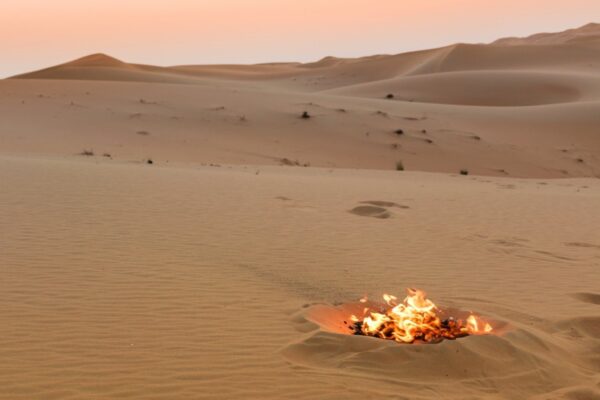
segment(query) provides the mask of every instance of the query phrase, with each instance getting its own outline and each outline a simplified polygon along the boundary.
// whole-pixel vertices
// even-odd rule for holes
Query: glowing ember
[[[371,336],[403,343],[413,343],[417,341],[432,343],[438,342],[444,339],[454,339],[470,335],[480,335],[492,333],[493,327],[480,318],[472,314],[465,320],[449,317],[442,320],[438,314],[439,310],[433,302],[426,298],[426,294],[422,291],[408,288],[408,296],[399,305],[395,296],[385,294],[383,297],[389,308],[376,312],[371,311],[367,306],[363,310],[363,318],[361,319],[354,315],[350,318],[353,323],[349,328],[357,335]],[[367,299],[361,299],[361,303],[366,303]]]

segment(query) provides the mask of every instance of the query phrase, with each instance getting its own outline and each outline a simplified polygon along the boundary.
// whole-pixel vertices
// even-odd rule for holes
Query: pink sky
[[[348,57],[400,52],[441,46],[457,42],[488,42],[500,37],[516,35],[520,36],[543,31],[558,31],[592,22],[600,22],[600,0],[262,0],[24,0],[2,0],[0,15],[0,47],[2,54],[0,77],[7,76],[60,63],[92,53],[103,52],[126,61],[161,65],[231,63],[253,63],[275,61],[311,61],[330,55]]]

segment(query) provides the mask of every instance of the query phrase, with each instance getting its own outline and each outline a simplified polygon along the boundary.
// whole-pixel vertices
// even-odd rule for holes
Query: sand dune
[[[393,169],[400,160],[408,170],[455,172],[465,168],[474,174],[525,177],[599,176],[600,172],[600,140],[598,136],[600,95],[599,75],[600,49],[578,43],[592,40],[598,27],[594,24],[564,33],[543,36],[544,40],[500,41],[490,45],[456,45],[404,54],[345,59],[329,57],[314,63],[277,63],[254,65],[225,65],[160,67],[126,63],[106,55],[98,54],[0,82],[2,91],[3,153],[73,155],[90,148],[99,154],[108,153],[118,159],[136,161],[150,158],[163,163],[287,164],[332,167]],[[307,120],[298,118],[305,110],[314,118]]]
[[[578,71],[592,73],[598,72],[596,67],[600,59],[600,53],[598,49],[562,44],[541,46],[537,45],[505,46],[466,44],[453,45],[450,51],[414,73],[425,73],[486,70],[541,70]]]
[[[579,28],[566,30],[566,31],[555,33],[539,33],[523,38],[515,38],[515,37],[499,39],[492,44],[498,45],[522,45],[533,44],[537,45],[558,44],[562,44],[566,43],[573,44],[600,44],[600,24],[596,23],[591,23]]]
[[[16,79],[46,79],[69,80],[90,80],[113,81],[136,81],[154,83],[193,83],[194,81],[184,76],[180,76],[164,68],[158,67],[129,64],[104,54],[93,54],[64,64],[37,71],[33,73],[25,74],[14,77]]]
[[[446,104],[481,106],[525,106],[577,102],[578,101],[595,101],[600,99],[600,80],[594,75],[587,76],[579,74],[575,75],[541,72],[519,71],[470,71],[466,72],[438,73],[433,76],[422,75],[379,81],[371,83],[346,87],[327,92],[334,94],[360,97],[365,96],[377,98],[387,90],[395,95],[396,100]]]
[[[542,45],[526,39],[513,44],[509,39],[497,41],[491,45],[471,44],[458,44],[435,49],[392,55],[382,55],[350,59],[327,57],[314,63],[275,63],[251,65],[198,65],[163,67],[126,63],[104,54],[95,54],[53,67],[16,76],[20,79],[135,80],[144,81],[144,72],[161,73],[167,75],[183,75],[187,77],[203,77],[229,79],[244,79],[275,80],[287,78],[306,79],[319,79],[319,86],[330,85],[338,86],[383,80],[402,76],[462,71],[522,69],[529,70],[565,70],[596,73],[600,57],[600,47],[588,46],[596,39],[596,35],[582,34],[590,31],[586,26],[572,32],[569,37],[577,37],[576,41],[549,40]],[[140,78],[115,75],[115,70],[126,70],[131,73],[138,71]],[[594,28],[593,32],[600,38],[600,29]],[[586,46],[579,45],[578,41],[586,42]],[[152,82],[157,78],[145,78]]]

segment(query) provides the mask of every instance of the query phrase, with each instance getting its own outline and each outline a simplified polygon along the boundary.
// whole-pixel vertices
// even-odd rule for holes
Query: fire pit
[[[438,343],[445,339],[452,340],[471,335],[482,335],[489,334],[494,330],[491,325],[472,313],[465,318],[457,318],[443,313],[432,301],[428,299],[423,291],[414,289],[408,289],[408,295],[402,302],[398,302],[396,297],[388,294],[383,295],[385,303],[375,310],[376,305],[369,305],[366,298],[360,300],[365,306],[362,311],[362,316],[352,315],[349,321],[344,321],[351,333],[355,335],[371,336],[382,339],[395,341],[401,343]]]

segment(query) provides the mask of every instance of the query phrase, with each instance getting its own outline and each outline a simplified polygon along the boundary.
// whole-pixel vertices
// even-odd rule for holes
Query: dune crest
[[[528,45],[532,44],[537,45],[560,44],[573,43],[583,43],[596,42],[596,44],[600,45],[600,23],[590,23],[578,28],[570,29],[556,33],[540,33],[521,38],[513,37],[499,39],[492,43],[495,45]]]
[[[127,65],[126,63],[120,60],[105,54],[101,53],[97,53],[95,54],[89,55],[67,63],[62,65],[65,67],[123,67]]]

